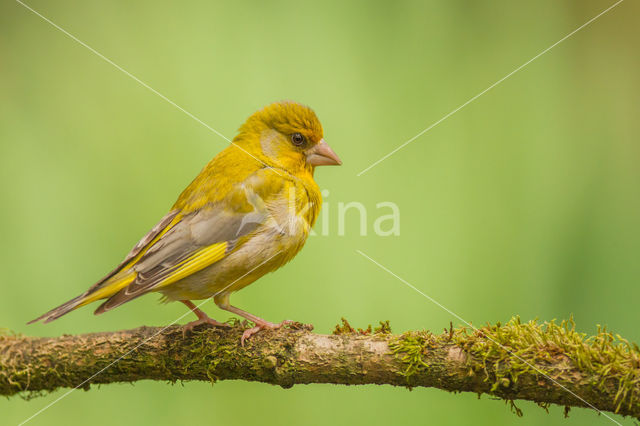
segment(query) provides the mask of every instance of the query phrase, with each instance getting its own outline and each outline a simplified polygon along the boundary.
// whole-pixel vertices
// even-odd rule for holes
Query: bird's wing
[[[144,294],[172,284],[222,259],[245,240],[241,239],[269,220],[268,201],[259,194],[266,195],[263,188],[256,188],[255,184],[260,184],[260,179],[251,178],[236,188],[223,200],[181,217],[180,221],[162,235],[145,250],[132,266],[127,280],[120,283],[121,287],[114,293],[96,310],[96,314],[103,313]]]
[[[32,321],[50,322],[75,309],[100,299],[108,299],[96,310],[96,314],[102,313],[146,293],[171,284],[220,260],[243,243],[246,237],[269,219],[268,200],[281,190],[283,182],[275,182],[272,175],[261,169],[217,199],[194,211],[186,212],[182,209],[173,209],[147,234],[134,247],[121,264],[82,294]]]

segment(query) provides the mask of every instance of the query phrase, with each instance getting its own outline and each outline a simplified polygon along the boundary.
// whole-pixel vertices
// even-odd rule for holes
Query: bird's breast
[[[320,193],[316,186],[307,187],[302,181],[289,181],[277,193],[273,193],[264,203],[254,203],[265,219],[253,232],[242,238],[237,247],[223,259],[172,286],[162,291],[170,299],[200,299],[208,297],[219,292],[229,293],[239,290],[267,273],[275,270],[287,263],[302,249],[319,212],[320,206]]]

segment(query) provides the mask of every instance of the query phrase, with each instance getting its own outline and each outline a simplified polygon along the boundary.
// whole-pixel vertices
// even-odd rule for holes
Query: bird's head
[[[313,172],[316,166],[327,165],[338,165],[342,164],[341,160],[323,139],[323,129],[315,113],[311,108],[292,101],[281,101],[269,105],[253,114],[240,129],[240,133],[233,141],[270,166],[281,168],[294,173],[305,169]]]

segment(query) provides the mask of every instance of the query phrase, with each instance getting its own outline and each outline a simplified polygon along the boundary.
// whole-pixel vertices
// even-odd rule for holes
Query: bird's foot
[[[261,322],[257,322],[255,326],[252,328],[245,330],[241,338],[241,345],[244,347],[245,340],[249,338],[260,331],[265,329],[274,330],[278,329],[286,325],[296,324],[296,322],[289,320],[285,320],[277,324],[266,321]]]
[[[182,330],[183,332],[183,336],[186,336],[187,332],[191,332],[193,329],[195,327],[202,324],[208,324],[214,327],[232,327],[228,324],[219,322],[207,316],[194,321],[188,323],[184,325]]]

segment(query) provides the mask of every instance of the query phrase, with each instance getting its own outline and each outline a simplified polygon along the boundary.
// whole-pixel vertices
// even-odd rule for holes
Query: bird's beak
[[[312,166],[331,165],[341,165],[342,162],[338,156],[322,138],[320,142],[306,152],[306,162]]]

